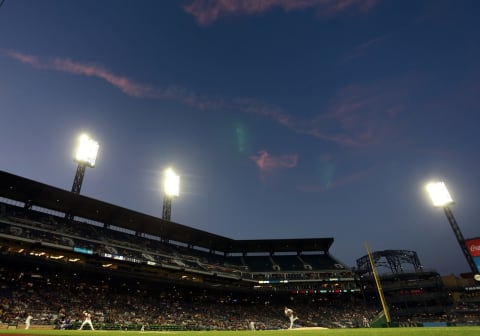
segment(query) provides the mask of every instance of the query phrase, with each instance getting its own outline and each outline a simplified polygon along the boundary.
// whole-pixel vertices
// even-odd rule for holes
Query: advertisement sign
[[[465,240],[465,244],[468,250],[470,255],[471,255],[476,266],[479,274],[477,274],[475,280],[480,281],[480,238],[474,238],[476,239],[471,239]]]
[[[469,239],[465,240],[465,243],[469,252],[469,254],[473,257],[480,257],[480,238],[476,238],[474,239]]]

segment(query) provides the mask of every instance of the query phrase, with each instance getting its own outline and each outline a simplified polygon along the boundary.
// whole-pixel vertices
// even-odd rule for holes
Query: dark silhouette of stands
[[[36,320],[47,324],[52,322],[59,307],[69,306],[73,318],[86,307],[95,311],[97,323],[103,328],[136,328],[142,323],[148,323],[150,328],[205,329],[239,330],[247,327],[248,321],[263,318],[257,325],[267,329],[283,328],[285,322],[282,313],[283,305],[294,303],[304,326],[353,327],[366,315],[370,318],[377,314],[378,302],[359,299],[360,292],[354,272],[328,253],[334,238],[245,240],[234,240],[142,214],[6,173],[0,171],[0,249],[1,265],[12,263],[10,268],[2,266],[2,303],[7,309],[2,312],[2,322],[21,321],[28,309],[34,311]],[[475,317],[475,298],[464,296],[465,302],[457,305],[452,313],[458,321],[458,314],[465,312]],[[63,218],[66,212],[74,214],[74,221]],[[30,268],[20,268],[29,262]],[[152,295],[152,288],[160,291]],[[401,292],[398,303],[404,299]],[[419,320],[429,317],[418,315]],[[408,317],[398,314],[400,319]],[[65,270],[70,272],[65,278]]]
[[[332,275],[332,271],[348,271],[345,266],[327,254],[323,253],[312,255],[285,254],[279,255],[272,254],[260,255],[245,253],[239,256],[220,255],[166,242],[156,239],[146,238],[112,226],[101,227],[92,224],[66,220],[62,218],[4,203],[3,202],[0,220],[0,233],[6,238],[40,244],[49,248],[93,255],[108,259],[139,264],[148,264],[153,267],[161,267],[170,269],[187,270],[191,272],[244,279],[279,278],[283,279],[316,278],[320,279],[333,276],[339,278],[340,274]],[[347,288],[354,288],[354,281],[347,284]],[[353,272],[347,276],[353,280]]]

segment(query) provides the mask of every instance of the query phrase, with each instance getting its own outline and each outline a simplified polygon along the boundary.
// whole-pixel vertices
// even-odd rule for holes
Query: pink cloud
[[[212,23],[221,17],[226,16],[241,16],[258,15],[278,7],[287,12],[299,10],[314,9],[321,15],[326,16],[334,15],[338,13],[352,10],[356,10],[362,13],[366,13],[376,6],[379,0],[192,0],[190,3],[184,6],[184,10],[196,18],[197,22],[201,25],[207,25]]]
[[[75,62],[69,59],[56,58],[47,60],[40,60],[38,57],[16,51],[8,50],[10,51],[2,51],[3,54],[22,63],[27,64],[35,68],[58,71],[91,77],[96,77],[101,79],[116,87],[126,94],[131,96],[140,97],[153,97],[159,95],[152,88],[146,85],[139,84],[128,78],[116,75],[100,66],[97,65]]]
[[[382,144],[392,133],[396,117],[406,109],[408,102],[422,79],[411,76],[404,76],[363,84],[353,84],[340,89],[327,105],[319,108],[320,112],[313,118],[304,120],[296,118],[277,106],[251,98],[238,98],[229,103],[241,111],[268,118],[294,132],[307,135],[325,141],[336,143],[342,146],[351,147],[363,147]]]
[[[363,147],[382,144],[391,134],[397,116],[407,108],[408,102],[418,85],[422,82],[421,78],[408,75],[364,84],[352,84],[341,89],[325,107],[320,108],[321,112],[311,119],[303,120],[296,118],[278,106],[253,98],[236,98],[223,101],[224,106],[246,113],[268,118],[294,132],[314,137],[324,141],[332,142],[347,147]]]
[[[410,101],[423,81],[420,76],[405,75],[375,82],[349,85],[340,90],[331,100],[322,113],[303,125],[298,131],[322,139],[351,147],[361,147],[384,144],[388,141],[392,142],[396,141],[395,134],[396,121],[399,114],[407,110]]]
[[[242,110],[263,115],[269,115],[274,118],[282,118],[276,111],[275,113],[273,107],[255,100],[247,98],[241,99],[235,99],[213,98],[199,95],[194,92],[180,86],[171,85],[164,88],[154,88],[148,85],[139,83],[127,77],[118,75],[99,65],[74,61],[68,58],[57,58],[42,60],[35,56],[16,51],[10,50],[6,51],[0,50],[0,54],[7,56],[17,61],[31,66],[35,68],[68,73],[78,75],[98,78],[106,82],[119,89],[124,93],[130,96],[141,98],[150,98],[176,101],[187,106],[201,110],[219,110],[226,107],[233,109]]]
[[[97,65],[77,63],[69,59],[64,59],[56,58],[49,63],[49,68],[60,71],[92,77],[97,77],[104,80],[115,87],[119,88],[123,92],[128,95],[136,97],[151,97],[155,96],[154,90],[148,86],[139,84],[125,77],[116,75]]]
[[[41,68],[43,67],[41,63],[38,59],[37,57],[30,55],[11,50],[6,50],[8,51],[1,51],[1,55],[2,54],[9,57],[14,59],[22,63],[27,64],[36,68]]]
[[[148,85],[142,84],[124,76],[120,76],[99,65],[77,62],[67,58],[55,58],[46,60],[42,60],[35,56],[11,50],[5,51],[0,50],[0,54],[7,56],[24,64],[27,64],[35,68],[62,72],[89,77],[96,77],[119,89],[127,95],[142,98],[149,98],[170,100],[174,100],[191,107],[202,110],[211,109],[219,109],[227,103],[222,99],[211,99],[207,97],[202,97],[184,88],[177,86],[169,86],[165,88],[154,88]]]
[[[99,65],[76,62],[70,59],[57,58],[46,60],[42,60],[35,56],[26,54],[16,51],[0,51],[1,54],[38,69],[63,72],[83,76],[98,78],[121,90],[125,94],[133,97],[172,100],[190,107],[200,110],[222,111],[229,110],[256,115],[269,119],[291,131],[349,147],[362,147],[381,144],[389,135],[397,115],[405,110],[408,100],[419,84],[420,80],[411,76],[406,76],[364,84],[352,84],[341,89],[325,107],[319,107],[320,111],[316,117],[306,120],[295,118],[293,114],[289,114],[280,107],[258,99],[246,97],[229,98],[202,96],[192,91],[179,86],[168,86],[164,88],[155,88],[116,74]],[[285,161],[276,161],[265,153],[257,158],[262,167],[268,167]]]
[[[298,159],[298,155],[287,155],[276,157],[272,156],[266,151],[260,151],[258,154],[250,157],[251,160],[254,161],[258,168],[262,171],[269,171],[274,170],[280,168],[285,168],[290,169],[296,167]]]
[[[395,141],[396,117],[407,109],[409,101],[424,81],[422,77],[417,75],[405,75],[367,83],[351,84],[339,90],[326,106],[319,108],[320,112],[313,118],[304,120],[298,119],[287,113],[279,107],[255,99],[245,98],[234,100],[233,105],[237,107],[242,111],[269,118],[279,124],[294,132],[314,137],[321,140],[336,143],[342,146],[351,147],[358,147],[376,146],[384,144],[388,141]]]

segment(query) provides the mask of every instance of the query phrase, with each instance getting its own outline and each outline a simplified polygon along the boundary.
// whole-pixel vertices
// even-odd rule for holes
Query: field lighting
[[[445,214],[456,237],[462,251],[474,275],[478,272],[478,271],[474,261],[466,245],[465,240],[462,234],[454,216],[448,205],[455,203],[454,202],[448,191],[444,182],[433,182],[427,184],[426,187],[427,192],[428,192],[434,206],[443,208]]]
[[[180,179],[171,168],[168,168],[164,174],[163,186],[164,194],[163,208],[162,215],[162,219],[170,221],[171,217],[171,213],[172,199],[179,196],[179,185]]]
[[[452,199],[444,182],[431,182],[433,183],[428,183],[426,187],[427,191],[429,194],[433,204],[436,207],[442,207],[447,206],[453,203],[453,199]]]
[[[95,165],[96,158],[98,153],[99,146],[98,142],[92,139],[86,134],[82,134],[78,140],[78,145],[74,161],[81,163],[93,168]]]
[[[85,172],[87,166],[92,168],[95,167],[96,159],[99,148],[98,142],[92,139],[86,134],[82,134],[78,139],[78,143],[75,156],[74,157],[74,161],[78,163],[76,174],[74,180],[71,192],[79,194],[81,189]]]

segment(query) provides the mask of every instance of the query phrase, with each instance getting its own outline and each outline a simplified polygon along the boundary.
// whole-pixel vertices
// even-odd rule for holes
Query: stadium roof
[[[236,240],[200,230],[114,205],[85,196],[15,175],[4,171],[0,171],[0,196],[23,203],[29,206],[35,206],[64,213],[94,221],[160,237],[169,241],[174,241],[227,254],[231,253],[288,252],[328,251],[333,243],[334,238],[281,239],[249,240]]]

